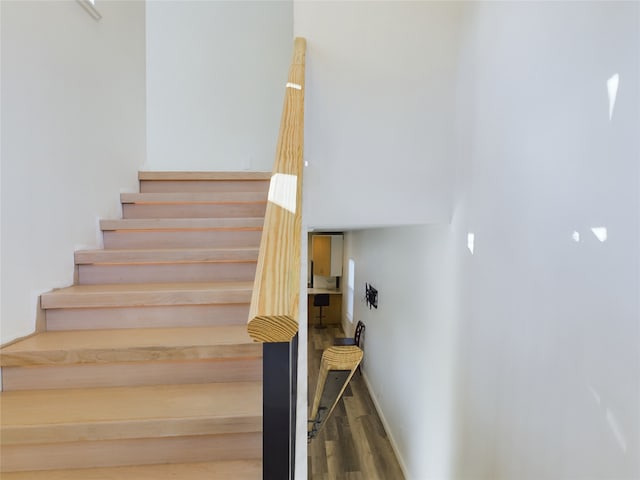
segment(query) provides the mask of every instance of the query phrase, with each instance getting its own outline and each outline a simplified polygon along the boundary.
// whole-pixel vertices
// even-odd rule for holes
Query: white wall
[[[355,262],[355,290],[354,323],[362,319],[366,326],[363,371],[388,433],[397,449],[398,457],[409,479],[450,479],[451,436],[454,425],[452,418],[454,381],[453,346],[455,339],[455,326],[453,313],[453,274],[449,252],[453,247],[448,226],[408,227],[348,232],[345,239],[345,258],[353,258]],[[369,283],[379,291],[378,309],[370,309],[364,302],[364,283]]]
[[[470,280],[469,315],[462,319],[460,356],[460,408],[461,418],[458,478],[514,479],[635,479],[640,477],[640,385],[639,238],[640,24],[639,3],[591,2],[479,3],[468,12],[459,87],[460,153],[469,184],[462,205],[468,212],[460,227],[475,232],[475,255],[465,276]],[[620,79],[615,108],[610,121],[607,81],[616,73]],[[599,241],[590,229],[605,226],[609,235],[605,242]],[[580,242],[573,241],[573,231],[580,233]]]
[[[640,128],[640,5],[632,2],[544,3],[491,2],[466,5],[457,93],[457,141],[459,161],[453,221],[450,225],[362,231],[349,234],[345,255],[356,258],[356,294],[362,297],[365,281],[379,289],[379,310],[370,310],[357,300],[355,319],[367,323],[364,370],[410,479],[512,480],[603,479],[640,479],[640,310],[637,297],[640,290],[640,177],[638,132]],[[617,73],[620,85],[613,115],[610,121],[607,80]],[[592,227],[607,227],[607,241],[597,240]],[[475,233],[473,256],[467,247],[467,233]]]
[[[145,156],[145,91],[144,2],[98,2],[103,19],[96,23],[76,1],[3,1],[1,5],[2,173],[2,253],[1,343],[34,332],[38,295],[53,288],[70,285],[73,281],[73,256],[74,246],[98,246],[98,217],[118,217],[120,189],[132,191],[137,187],[137,171]]]
[[[410,224],[449,220],[451,211],[451,182],[454,85],[460,6],[458,2],[364,2],[296,1],[294,15],[295,35],[307,37],[308,43],[305,119],[305,159],[310,163],[305,172],[305,215],[310,226],[339,230],[343,227],[357,227]]]
[[[235,1],[148,1],[147,6],[147,136],[148,162],[145,168],[152,170],[245,170],[272,171],[287,76],[293,46],[292,1]]]

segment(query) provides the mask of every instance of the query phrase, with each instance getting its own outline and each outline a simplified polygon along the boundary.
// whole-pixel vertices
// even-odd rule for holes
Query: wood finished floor
[[[308,444],[308,479],[313,480],[405,480],[383,426],[372,401],[362,376],[356,373],[322,431]],[[333,337],[344,336],[339,326],[330,326],[326,329],[319,330],[312,327],[309,329],[308,350],[309,372],[309,402],[314,398],[315,390],[322,352],[333,344]]]

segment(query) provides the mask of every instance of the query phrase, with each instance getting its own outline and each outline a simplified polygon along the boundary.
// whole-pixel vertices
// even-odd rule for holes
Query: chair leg
[[[322,311],[323,307],[321,306],[320,305],[319,319],[319,324],[314,327],[317,329],[323,329],[327,328],[326,326],[322,324]]]

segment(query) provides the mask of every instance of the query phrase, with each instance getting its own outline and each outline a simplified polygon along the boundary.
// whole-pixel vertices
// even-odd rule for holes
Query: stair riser
[[[123,218],[128,219],[159,218],[230,218],[263,217],[266,209],[266,203],[248,203],[246,204],[123,204]]]
[[[0,455],[0,464],[3,471],[16,471],[134,465],[172,463],[203,462],[207,461],[261,458],[262,452],[262,432],[222,435],[203,435],[184,437],[154,438],[121,440],[76,442],[29,445],[4,445]]]
[[[225,249],[196,249],[124,250],[100,250],[76,251],[74,256],[76,265],[100,264],[119,264],[190,263],[256,263],[258,258],[258,248],[227,248]]]
[[[119,363],[112,364],[51,366],[33,367],[2,367],[3,391],[69,388],[85,388],[172,384],[186,384],[232,382],[262,381],[262,358],[248,358],[168,362]]]
[[[243,325],[247,323],[249,311],[249,304],[194,305],[179,305],[159,307],[99,308],[69,309],[50,309],[46,311],[46,320],[47,330],[55,331],[60,330],[76,330],[120,328],[149,328],[180,327],[197,327],[223,325]]]
[[[201,263],[155,264],[82,265],[78,266],[78,284],[90,284],[145,283],[182,282],[229,281],[247,281],[255,279],[256,262],[247,262],[245,263]]]
[[[165,248],[204,248],[259,247],[262,234],[261,230],[230,230],[226,231],[212,230],[162,231],[130,231],[121,230],[117,231],[105,231],[103,235],[105,249],[142,249]]]
[[[142,180],[140,183],[140,193],[159,193],[184,192],[268,192],[269,186],[269,181],[204,181],[195,180],[191,181],[154,181]]]
[[[196,305],[238,303],[248,303],[251,299],[251,290],[239,289],[237,290],[207,290],[185,291],[180,290],[174,291],[151,292],[147,291],[141,292],[134,291],[115,294],[109,293],[90,293],[79,295],[73,293],[63,294],[42,294],[41,299],[41,305],[43,309],[62,308],[104,308],[173,305]]]
[[[245,337],[248,312],[269,187],[268,174],[231,173],[216,177],[235,180],[213,180],[217,174],[150,175],[146,178],[178,178],[183,180],[140,181],[140,191],[151,195],[121,194],[124,220],[101,220],[105,248],[98,253],[85,251],[78,254],[73,288],[55,290],[40,297],[46,331],[110,329],[105,332],[42,333],[38,338],[6,352],[0,358],[4,415],[0,453],[0,472],[21,472],[27,479],[32,470],[48,476],[48,470],[119,467],[262,459],[262,346]],[[158,331],[165,327],[205,327],[238,325],[230,329]],[[143,478],[135,475],[117,475],[109,478]],[[211,477],[204,470],[193,478]],[[136,334],[134,328],[148,329]]]

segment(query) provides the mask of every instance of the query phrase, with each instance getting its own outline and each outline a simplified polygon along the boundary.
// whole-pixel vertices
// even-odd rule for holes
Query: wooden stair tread
[[[121,193],[121,203],[156,204],[183,203],[214,204],[221,203],[265,203],[267,200],[267,194],[260,192],[170,192],[166,193]]]
[[[3,392],[0,396],[0,405],[2,409],[2,445],[34,443],[157,437],[257,431],[261,431],[262,401],[262,382],[219,383],[73,389],[59,389]]]
[[[161,283],[117,284],[77,285],[52,291],[41,295],[41,305],[43,309],[54,308],[111,307],[144,306],[157,305],[184,305],[218,303],[244,303],[250,301],[253,282],[246,281],[242,282],[205,282]]]
[[[174,248],[172,249],[123,249],[81,250],[75,252],[75,264],[116,263],[177,263],[200,262],[257,262],[259,248],[216,248],[212,249],[202,248]]]
[[[252,180],[261,181],[268,180],[272,177],[272,172],[252,172],[248,171],[236,172],[190,172],[168,171],[140,171],[138,175],[139,180]]]
[[[262,480],[262,461],[253,459],[243,460],[174,464],[147,465],[82,469],[59,470],[20,472],[7,472],[2,474],[2,478],[6,480],[121,480],[125,479],[146,480],[201,480],[205,479],[212,480]]]
[[[264,218],[260,217],[253,218],[157,218],[135,219],[105,220],[100,220],[100,227],[103,231],[118,230],[183,230],[187,229],[208,230],[261,230],[264,223]]]
[[[5,375],[5,391],[0,393],[1,476],[9,480],[106,479],[257,479],[262,477],[262,346],[252,341],[246,330],[246,311],[250,302],[271,172],[139,172],[141,193],[121,193],[123,220],[101,220],[105,249],[76,251],[76,285],[40,295],[47,330],[0,349],[0,364]]]
[[[260,345],[253,342],[246,332],[246,325],[229,325],[209,327],[136,329],[90,330],[52,331],[39,333],[5,347],[0,352],[0,366],[52,365],[161,360],[186,360],[210,358],[226,358],[234,356],[262,357]]]

